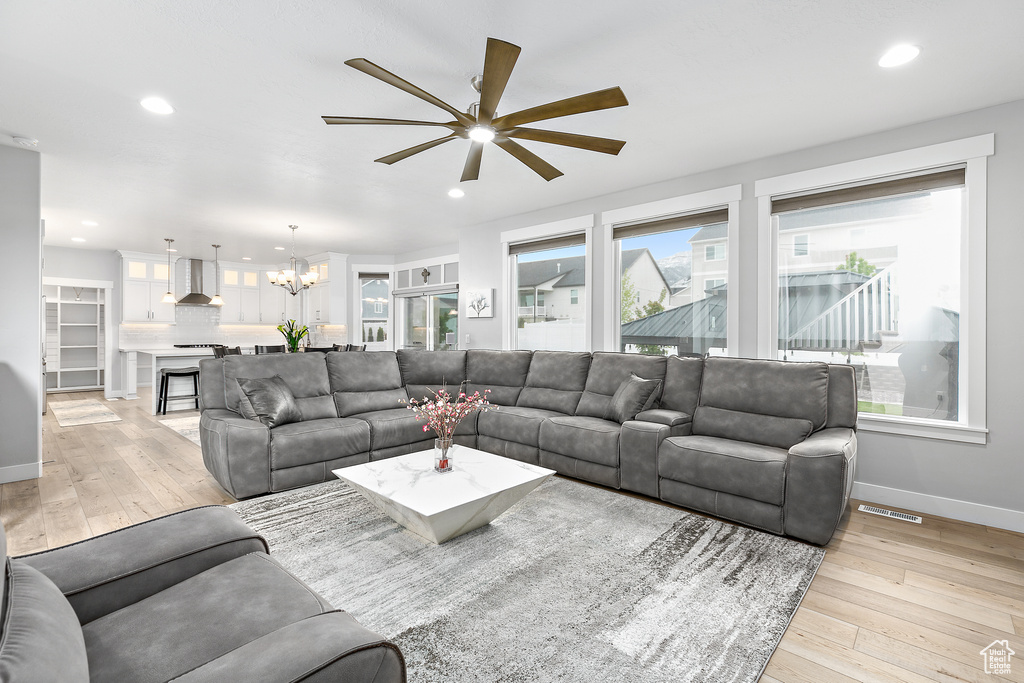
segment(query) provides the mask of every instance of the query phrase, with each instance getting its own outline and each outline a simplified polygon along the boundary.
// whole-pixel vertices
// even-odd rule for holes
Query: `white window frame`
[[[704,246],[705,254],[705,262],[714,262],[724,260],[727,258],[727,250],[725,244],[709,244]],[[714,257],[709,259],[707,255],[709,249],[712,249]],[[717,255],[720,247],[722,256],[718,259]]]
[[[504,257],[502,264],[502,281],[505,291],[505,311],[502,316],[503,348],[507,350],[516,349],[516,338],[518,294],[515,279],[514,256],[509,253],[509,245],[583,233],[585,237],[585,281],[583,302],[585,319],[585,347],[587,351],[593,351],[593,332],[594,326],[593,305],[594,278],[593,259],[595,215],[584,215],[562,220],[501,232],[500,237]]]
[[[387,273],[389,277],[389,314],[385,327],[388,346],[390,350],[395,350],[395,317],[394,312],[396,308],[394,298],[391,294],[394,288],[397,267],[393,264],[351,264],[352,299],[353,303],[352,309],[353,313],[350,326],[351,332],[347,335],[351,343],[362,344],[361,338],[362,328],[362,308],[360,278],[360,272],[375,273]],[[357,329],[360,334],[360,340],[352,339]]]
[[[602,248],[605,256],[604,263],[605,301],[612,303],[606,307],[604,321],[604,351],[619,351],[621,347],[621,328],[619,320],[620,278],[621,256],[612,235],[614,225],[623,223],[647,221],[720,208],[728,208],[728,232],[726,244],[726,255],[739,253],[739,205],[742,198],[742,185],[733,185],[603,212],[600,216]],[[729,297],[727,307],[727,355],[738,356],[740,319],[737,284],[739,280],[739,259],[733,258],[727,262],[727,282],[732,283],[733,294]]]
[[[724,278],[705,278],[704,283],[704,292],[711,288],[719,286],[724,284],[728,281]]]
[[[792,256],[795,258],[806,257],[810,255],[810,233],[801,233],[793,236],[793,243]],[[803,253],[797,253],[798,241],[802,237],[804,240],[802,245]]]
[[[578,305],[579,299],[578,288],[570,288],[570,305]]]
[[[955,164],[965,164],[967,193],[966,222],[961,238],[961,292],[959,385],[962,389],[959,422],[951,423],[898,416],[859,414],[858,427],[863,430],[978,444],[987,443],[986,380],[986,313],[987,157],[994,155],[994,133],[755,181],[755,192],[758,202],[758,314],[757,354],[762,358],[775,358],[778,332],[778,235],[772,230],[771,211],[772,197],[920,172]]]

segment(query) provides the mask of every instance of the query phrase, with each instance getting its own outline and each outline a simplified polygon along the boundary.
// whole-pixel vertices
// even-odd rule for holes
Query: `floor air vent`
[[[919,516],[889,510],[861,504],[857,510],[871,514],[888,517],[920,524],[922,523],[922,518]]]

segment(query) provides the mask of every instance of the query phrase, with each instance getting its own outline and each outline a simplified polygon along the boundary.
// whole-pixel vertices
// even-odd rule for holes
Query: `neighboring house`
[[[719,223],[701,228],[689,241],[692,248],[692,258],[690,291],[690,300],[695,302],[708,296],[707,291],[727,283],[728,267],[727,240],[728,223]]]
[[[565,258],[519,263],[517,268],[518,302],[517,316],[527,322],[550,320],[582,319],[586,292],[584,255]],[[670,287],[647,248],[622,251],[622,266],[637,292],[637,307],[642,308],[647,302],[659,300],[663,291],[670,292]]]

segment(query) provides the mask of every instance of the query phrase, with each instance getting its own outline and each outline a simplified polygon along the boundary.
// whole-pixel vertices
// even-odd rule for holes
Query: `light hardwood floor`
[[[928,515],[920,525],[859,513],[855,503],[828,548],[825,559],[761,681],[815,683],[862,681],[971,681],[982,683],[1009,680],[1024,683],[1024,535]],[[44,477],[0,486],[0,515],[7,530],[11,556],[56,547],[171,512],[199,505],[234,502],[204,469],[199,448],[148,414],[149,399],[105,402],[99,392],[50,395],[50,402],[88,398],[100,399],[122,418],[120,422],[61,428],[50,411],[43,419]],[[1006,640],[1017,653],[1008,677],[985,675],[980,650],[996,640]],[[178,411],[167,418],[195,415],[197,411]]]

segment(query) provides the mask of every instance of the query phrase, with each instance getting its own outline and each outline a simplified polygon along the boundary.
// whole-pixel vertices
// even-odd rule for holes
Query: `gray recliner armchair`
[[[112,682],[314,681],[405,682],[405,663],[397,647],[357,623],[350,615],[335,609],[267,555],[267,545],[228,508],[213,506],[173,514],[57,549],[15,558],[6,557],[6,537],[0,526],[0,543],[5,555],[0,622],[0,682]]]

